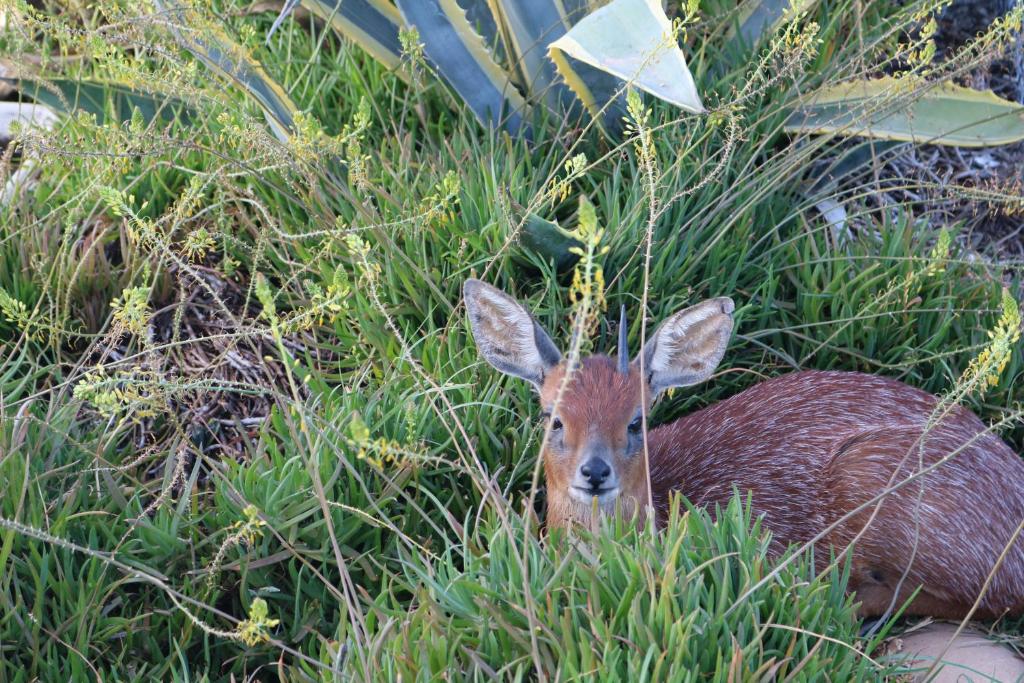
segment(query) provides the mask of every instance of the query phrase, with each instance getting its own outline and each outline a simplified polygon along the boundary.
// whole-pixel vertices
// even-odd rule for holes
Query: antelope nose
[[[598,490],[607,479],[611,473],[611,467],[605,460],[595,457],[585,462],[580,468],[580,472],[589,483],[592,489]]]

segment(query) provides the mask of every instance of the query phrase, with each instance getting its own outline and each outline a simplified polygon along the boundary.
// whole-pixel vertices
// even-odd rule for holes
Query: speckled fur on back
[[[728,399],[650,431],[649,441],[654,508],[663,516],[670,491],[679,491],[696,505],[711,506],[728,501],[734,488],[752,493],[753,507],[774,535],[773,548],[777,553],[790,543],[803,543],[888,488],[902,483],[915,472],[935,466],[929,473],[906,484],[884,498],[848,519],[819,544],[818,561],[829,557],[829,546],[840,552],[863,530],[854,546],[850,588],[863,600],[862,614],[884,613],[906,569],[910,568],[899,589],[901,600],[922,584],[924,588],[909,612],[954,618],[967,613],[1024,515],[1024,462],[972,412],[954,406],[942,420],[928,428],[938,402],[934,396],[893,380],[853,372],[798,372],[764,382]],[[1024,612],[1024,539],[1017,538],[974,614],[981,619]]]

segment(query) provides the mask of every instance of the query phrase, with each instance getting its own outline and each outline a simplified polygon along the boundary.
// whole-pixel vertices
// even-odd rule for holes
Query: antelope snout
[[[580,467],[580,473],[585,481],[589,482],[590,488],[595,491],[598,491],[604,487],[604,484],[611,474],[611,466],[604,460],[593,456]]]
[[[618,493],[619,485],[618,479],[609,459],[600,455],[591,455],[583,459],[573,478],[572,493],[573,497],[583,502],[590,502],[595,496],[603,503],[613,500]]]

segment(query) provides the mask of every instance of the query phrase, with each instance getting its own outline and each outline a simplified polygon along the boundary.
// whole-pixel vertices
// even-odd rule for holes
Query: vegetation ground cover
[[[957,78],[1014,44],[1020,16],[937,62],[908,63],[934,4],[824,0],[756,46],[731,39],[736,4],[703,0],[682,45],[710,114],[693,117],[653,100],[632,106],[622,139],[605,137],[592,123],[536,113],[531,141],[487,129],[413,56],[391,73],[309,15],[299,15],[264,43],[275,14],[232,2],[198,3],[189,21],[215,23],[252,53],[304,112],[291,139],[277,140],[250,99],[204,70],[174,39],[167,16],[149,5],[105,0],[97,5],[0,3],[11,22],[0,51],[19,77],[17,97],[67,99],[66,82],[100,83],[99,106],[68,115],[54,131],[24,130],[6,152],[7,172],[32,154],[43,160],[36,181],[0,213],[0,680],[429,680],[447,678],[706,680],[778,678],[852,680],[898,675],[877,647],[890,626],[863,638],[839,567],[819,578],[797,550],[780,568],[766,560],[767,542],[740,498],[717,519],[686,507],[660,535],[621,523],[577,540],[544,537],[536,453],[544,432],[529,387],[500,377],[478,359],[459,298],[463,279],[480,276],[528,303],[546,329],[567,344],[575,328],[582,351],[609,349],[620,303],[631,311],[630,341],[637,349],[642,330],[691,301],[723,294],[737,300],[736,335],[714,381],[660,403],[651,421],[668,420],[794,368],[829,368],[880,373],[965,402],[1020,452],[1020,353],[1006,324],[1020,295],[1019,264],[1001,252],[965,249],[963,222],[945,223],[910,193],[876,203],[877,173],[852,174],[828,188],[814,181],[856,143],[782,131],[792,102],[823,83],[908,69],[934,79]],[[927,190],[973,203],[979,211],[1020,217],[1020,186],[976,186],[968,176]],[[574,230],[586,249],[575,264],[521,238],[531,215]],[[847,207],[849,232],[838,232],[815,206],[829,196]],[[1019,646],[1022,624],[1002,621],[992,629]],[[127,101],[124,116],[111,105],[122,91],[148,96]],[[977,358],[1002,359],[997,372]]]

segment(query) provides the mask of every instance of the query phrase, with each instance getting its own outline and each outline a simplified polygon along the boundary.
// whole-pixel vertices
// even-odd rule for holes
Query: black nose
[[[590,459],[581,466],[580,471],[583,476],[587,479],[592,489],[596,490],[600,489],[602,484],[606,481],[611,472],[611,467],[605,460],[595,457]]]

